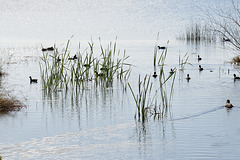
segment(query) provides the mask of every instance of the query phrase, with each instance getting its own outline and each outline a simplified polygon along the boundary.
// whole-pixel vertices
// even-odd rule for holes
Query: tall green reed
[[[100,46],[100,51],[101,53],[99,57],[94,56],[94,44],[92,41],[88,43],[88,47],[82,52],[80,43],[79,42],[78,50],[75,55],[76,59],[71,57],[71,53],[69,49],[70,44],[70,40],[68,40],[66,47],[60,52],[58,48],[54,46],[54,52],[44,52],[39,63],[42,82],[43,88],[50,90],[65,89],[72,87],[78,89],[84,89],[86,82],[95,80],[96,84],[100,83],[102,87],[107,87],[112,86],[113,80],[117,77],[120,81],[128,79],[131,69],[131,64],[126,63],[126,60],[130,57],[126,55],[126,51],[124,51],[122,58],[120,50],[117,50],[117,44],[110,42],[106,50],[101,43]]]
[[[176,71],[174,68],[174,72],[172,72],[168,74],[165,72],[165,62],[167,55],[167,49],[164,51],[158,56],[154,49],[154,62],[158,62],[159,70],[158,85],[157,89],[153,90],[153,85],[155,86],[153,82],[151,82],[151,76],[147,75],[145,75],[142,81],[139,74],[139,76],[137,88],[137,92],[134,92],[132,86],[128,83],[131,92],[134,99],[135,104],[137,108],[137,113],[136,111],[135,117],[138,117],[138,120],[144,121],[147,120],[148,116],[154,115],[152,116],[156,117],[161,118],[168,115],[167,114],[170,109],[172,99],[173,95],[174,84],[176,75]],[[155,66],[157,64],[154,64],[154,68]],[[170,90],[168,94],[168,89]],[[158,59],[156,58],[159,57]]]

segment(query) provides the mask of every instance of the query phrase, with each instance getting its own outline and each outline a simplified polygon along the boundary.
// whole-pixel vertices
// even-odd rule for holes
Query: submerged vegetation
[[[84,82],[94,81],[96,85],[99,85],[103,87],[108,87],[112,86],[114,78],[116,78],[121,81],[128,79],[131,69],[131,64],[124,62],[130,57],[126,55],[126,50],[122,55],[120,51],[121,50],[117,50],[117,44],[110,42],[107,48],[105,50],[102,44],[100,44],[100,56],[94,55],[94,42],[89,42],[87,47],[82,53],[80,49],[80,43],[78,50],[72,58],[69,51],[70,40],[69,39],[66,46],[61,52],[55,45],[53,52],[43,53],[40,63],[40,69],[43,88],[48,90],[67,89],[71,86],[77,89],[84,89],[86,83]]]

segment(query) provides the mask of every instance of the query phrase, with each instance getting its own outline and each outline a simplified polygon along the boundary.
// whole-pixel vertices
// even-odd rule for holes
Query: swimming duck
[[[202,71],[203,69],[200,64],[199,66],[199,71]]]
[[[57,61],[60,62],[61,60],[58,55]]]
[[[90,66],[91,65],[87,64],[82,65],[87,68],[90,68]]]
[[[166,49],[166,47],[162,46],[158,46],[158,49]]]
[[[202,59],[198,54],[198,61],[201,61]]]
[[[168,73],[172,74],[176,71],[171,68],[170,72]]]
[[[49,51],[53,51],[55,49],[52,47],[48,47],[47,50]]]
[[[32,79],[31,75],[30,77],[29,75],[30,81],[30,83],[37,83],[38,80],[36,79]]]
[[[77,59],[76,53],[71,59],[71,57],[67,59],[69,60],[73,60]]]
[[[45,51],[53,51],[55,49],[53,47],[50,47],[46,48],[42,48],[43,53]]]
[[[191,79],[188,73],[186,77],[187,81],[189,81]]]
[[[229,42],[232,41],[228,38],[223,37],[223,42]]]
[[[94,71],[97,77],[101,77],[104,76],[104,73],[99,73],[96,71]]]
[[[236,76],[236,74],[233,74],[234,78],[234,80],[240,79],[240,77]]]
[[[156,72],[155,71],[154,74],[152,75],[155,79],[157,76]]]
[[[233,106],[230,102],[230,100],[228,98],[225,105],[226,108],[232,108]]]

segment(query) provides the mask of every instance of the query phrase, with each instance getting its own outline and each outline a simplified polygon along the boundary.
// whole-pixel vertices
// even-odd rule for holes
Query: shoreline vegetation
[[[4,114],[8,114],[9,112],[18,111],[25,106],[25,105],[14,97],[10,95],[10,94],[5,91],[4,90],[2,87],[2,79],[6,74],[7,73],[3,72],[2,68],[2,64],[1,63],[0,70],[0,115]],[[0,155],[0,160],[1,160],[1,156]]]

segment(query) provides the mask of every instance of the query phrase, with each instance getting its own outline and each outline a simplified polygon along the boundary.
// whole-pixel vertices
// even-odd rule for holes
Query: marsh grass
[[[191,65],[192,67],[192,64],[188,61],[189,57],[188,53],[187,53],[181,58],[180,54],[179,57],[179,71],[184,71],[184,70],[186,66],[187,65]]]
[[[13,97],[10,96],[6,94],[0,93],[0,114],[4,114],[14,111],[18,111],[22,108],[26,106],[23,104],[18,100]]]
[[[10,112],[17,111],[18,111],[23,107],[25,107],[25,105],[23,104],[18,100],[12,96],[10,96],[10,94],[5,91],[2,85],[2,76],[6,75],[6,73],[2,71],[3,62],[1,60],[0,67],[0,115],[2,114],[6,114]]]
[[[152,106],[152,100],[153,100],[155,96],[152,99],[151,95],[153,83],[151,82],[150,81],[151,76],[149,75],[145,75],[142,81],[140,76],[139,74],[138,83],[138,88],[137,93],[134,92],[130,84],[128,82],[128,85],[133,96],[137,109],[137,113],[135,115],[135,119],[137,116],[139,120],[145,121],[147,118],[148,113]]]
[[[188,27],[185,29],[185,33],[183,33],[177,37],[177,39],[184,40],[188,41],[186,42],[197,43],[201,41],[209,43],[215,43],[218,38],[218,35],[213,31],[206,26],[208,25],[202,25],[198,23],[192,23],[190,27]]]
[[[129,87],[131,92],[134,99],[135,104],[137,108],[137,111],[134,117],[139,119],[137,120],[143,121],[147,120],[148,116],[149,116],[153,115],[155,119],[156,118],[160,119],[166,117],[167,117],[168,112],[170,109],[171,103],[173,96],[174,85],[176,74],[176,70],[170,74],[166,74],[165,71],[165,62],[167,55],[167,49],[161,53],[161,55],[157,56],[155,50],[154,51],[154,62],[158,61],[159,71],[159,77],[157,87],[158,85],[157,89],[153,89],[153,85],[155,86],[151,80],[151,76],[149,75],[145,75],[142,81],[140,76],[139,74],[137,89],[136,93],[128,82]],[[158,59],[156,58],[159,57]]]
[[[106,49],[105,49],[100,40],[100,54],[98,58],[94,54],[94,44],[92,41],[88,43],[88,47],[82,52],[80,43],[79,44],[78,50],[75,55],[76,55],[77,59],[73,60],[70,55],[71,53],[69,49],[70,43],[69,39],[66,46],[60,53],[59,50],[55,45],[53,53],[44,52],[39,63],[42,82],[43,88],[49,90],[49,91],[54,90],[68,89],[70,87],[74,88],[77,90],[85,88],[86,82],[94,81],[96,85],[100,85],[102,87],[111,87],[115,78],[121,81],[128,79],[131,71],[131,64],[127,63],[126,62],[129,57],[130,56],[126,56],[126,51],[122,54],[117,48],[117,44],[115,41],[114,43],[110,42]]]
[[[231,61],[229,61],[229,63],[239,66],[240,66],[240,56],[237,56],[233,57]]]

